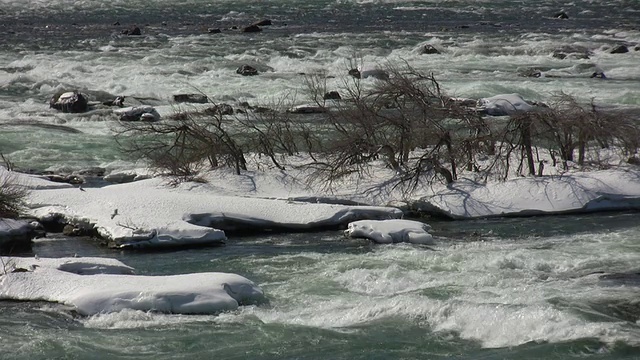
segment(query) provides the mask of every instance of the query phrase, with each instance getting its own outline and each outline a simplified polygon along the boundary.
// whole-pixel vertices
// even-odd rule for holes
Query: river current
[[[130,311],[81,318],[59,304],[0,302],[0,358],[5,359],[211,359],[507,359],[640,359],[640,280],[632,277],[622,281],[603,280],[602,273],[638,273],[640,261],[640,217],[636,212],[604,214],[442,222],[431,220],[437,241],[432,247],[406,245],[374,246],[366,241],[345,239],[337,232],[230,237],[227,246],[155,253],[113,252],[89,240],[51,236],[36,241],[27,256],[115,256],[142,274],[159,275],[206,271],[234,272],[250,278],[263,288],[271,304],[210,316],[168,315]],[[187,1],[95,0],[73,1],[0,0],[0,152],[21,169],[73,171],[98,166],[110,171],[139,166],[118,152],[111,133],[117,117],[102,110],[80,115],[58,113],[48,107],[48,100],[57,90],[76,89],[149,100],[164,117],[177,110],[171,99],[174,94],[202,92],[216,102],[268,104],[285,97],[296,103],[306,103],[304,74],[324,74],[328,89],[339,89],[350,67],[408,64],[421,71],[433,72],[449,95],[474,98],[516,92],[530,100],[549,101],[559,90],[602,106],[637,110],[640,106],[639,3],[635,0],[591,1],[439,0]],[[260,33],[244,34],[230,28],[269,18],[274,22]],[[518,76],[521,70],[534,67],[556,76],[534,78]],[[241,77],[234,70],[244,63],[259,69],[260,76]],[[142,36],[128,36],[121,33],[135,24],[141,28]],[[420,47],[432,44],[442,54],[419,54]],[[596,66],[606,72],[607,80],[589,78]],[[610,50],[620,44],[628,45],[629,53],[611,55]],[[556,51],[589,56],[552,57]],[[562,10],[569,19],[554,18]],[[221,28],[221,33],[208,33],[209,28]]]

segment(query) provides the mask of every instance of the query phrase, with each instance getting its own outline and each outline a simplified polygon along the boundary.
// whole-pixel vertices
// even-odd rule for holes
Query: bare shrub
[[[226,124],[222,114],[219,110],[204,117],[197,117],[188,113],[183,114],[175,120],[156,122],[120,122],[116,131],[116,139],[122,151],[136,157],[149,160],[151,167],[162,171],[169,175],[177,176],[186,180],[193,180],[198,173],[205,167],[214,168],[220,166],[233,167],[238,175],[241,170],[246,170],[246,162],[243,149],[237,138],[230,133],[230,126]]]
[[[24,209],[26,197],[28,196],[29,192],[27,188],[19,183],[16,178],[11,172],[0,169],[0,218],[16,218],[20,216]]]

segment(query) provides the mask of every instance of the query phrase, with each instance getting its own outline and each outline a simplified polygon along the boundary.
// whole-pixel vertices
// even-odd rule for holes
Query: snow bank
[[[605,170],[582,173],[575,173],[569,176],[555,176],[520,178],[504,182],[484,185],[462,180],[449,187],[421,199],[423,206],[433,212],[438,212],[453,218],[473,218],[482,217],[569,213],[570,212],[588,212],[627,209],[640,209],[640,171]]]
[[[304,203],[284,200],[215,195],[194,185],[191,189],[165,187],[162,179],[155,178],[132,183],[111,185],[101,188],[66,188],[33,190],[29,197],[30,214],[39,219],[49,219],[59,216],[70,222],[96,228],[99,234],[112,242],[114,247],[152,247],[220,243],[226,239],[223,229],[251,228],[255,229],[270,228],[305,230],[324,227],[345,225],[349,222],[362,219],[385,219],[402,217],[401,211],[395,208]]]
[[[239,275],[224,273],[199,273],[165,276],[143,276],[110,274],[131,270],[127,266],[112,259],[88,258],[46,259],[4,258],[5,263],[15,262],[13,267],[23,269],[17,272],[8,272],[0,276],[0,299],[58,302],[71,306],[82,315],[115,312],[125,309],[187,314],[208,314],[237,309],[239,305],[260,304],[266,301],[262,290],[251,281]],[[91,275],[79,275],[78,273],[95,273]],[[102,269],[105,273],[97,273]]]
[[[363,220],[350,223],[345,231],[345,235],[351,237],[360,237],[367,238],[377,243],[382,243],[386,244],[393,243],[406,242],[418,244],[433,244],[433,236],[427,232],[432,228],[429,225],[421,222],[408,220],[395,219],[393,220]]]

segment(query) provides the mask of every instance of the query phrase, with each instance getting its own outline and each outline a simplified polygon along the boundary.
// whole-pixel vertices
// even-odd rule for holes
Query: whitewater
[[[603,274],[637,274],[640,261],[640,217],[637,212],[448,221],[428,219],[434,244],[372,244],[369,240],[346,238],[342,231],[228,236],[225,246],[144,253],[110,250],[87,238],[55,236],[35,240],[32,249],[12,256],[116,258],[144,277],[216,272],[239,274],[260,286],[269,304],[244,306],[215,315],[183,315],[131,310],[84,316],[64,305],[46,302],[0,302],[0,359],[95,358],[224,359],[375,359],[475,358],[564,359],[571,357],[602,359],[634,359],[640,357],[640,292],[637,277],[610,278]],[[439,0],[187,1],[24,1],[0,0],[0,152],[21,171],[71,173],[98,167],[108,174],[144,167],[143,163],[120,152],[112,135],[118,116],[106,109],[71,115],[49,108],[49,100],[57,91],[78,89],[98,100],[119,96],[154,106],[163,118],[194,105],[174,103],[174,94],[205,93],[215,104],[270,106],[285,99],[291,106],[310,103],[305,75],[321,75],[328,90],[342,90],[351,67],[374,68],[408,65],[435,76],[449,96],[475,99],[515,93],[530,101],[549,101],[560,91],[574,95],[579,101],[636,115],[640,109],[640,4],[634,0],[592,1]],[[240,29],[265,18],[273,21],[257,33],[242,33]],[[235,69],[246,64],[257,68],[259,76],[240,76]],[[294,195],[270,186],[260,197],[285,197]],[[234,185],[210,184],[216,188],[234,188],[237,180],[230,173],[220,178]],[[422,54],[424,45],[432,45],[440,54]],[[139,36],[122,33],[136,25],[142,30]],[[542,72],[540,77],[523,77],[530,68]],[[606,79],[591,78],[596,68],[606,73]],[[628,53],[611,53],[618,44],[627,46]],[[242,196],[245,187],[237,186],[233,196]],[[375,79],[362,79],[363,86],[373,86]]]

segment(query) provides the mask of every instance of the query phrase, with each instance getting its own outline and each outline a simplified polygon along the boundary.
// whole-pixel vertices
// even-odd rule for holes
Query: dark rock
[[[63,232],[62,230],[63,235],[67,236],[71,236],[75,235],[76,232],[76,228],[72,225],[68,224],[63,227]]]
[[[623,45],[617,45],[609,52],[612,54],[620,54],[629,52],[629,50],[627,46]]]
[[[208,97],[206,95],[200,94],[177,94],[172,96],[175,103],[208,103],[209,101]]]
[[[640,157],[636,156],[631,156],[633,157],[628,158],[627,163],[634,165],[640,165]]]
[[[525,68],[527,69],[522,69],[518,71],[518,73],[520,76],[527,77],[531,77],[538,78],[542,76],[542,71],[538,70],[540,69],[532,68]]]
[[[206,108],[206,113],[217,115],[231,115],[235,112],[232,106],[228,104],[218,104],[214,106],[207,109]]]
[[[352,69],[348,71],[348,74],[358,79],[361,79],[361,72],[357,69]]]
[[[76,185],[82,184],[85,182],[83,178],[79,176],[75,175],[74,175],[49,174],[51,175],[45,175],[45,177],[49,180],[53,182],[66,183]]]
[[[251,76],[258,75],[258,73],[257,69],[253,68],[252,66],[246,65],[241,65],[236,71],[236,73],[241,75],[244,76]]]
[[[424,45],[420,50],[420,54],[440,54],[440,51],[435,48],[434,46],[427,44],[428,45]]]
[[[268,26],[272,25],[272,21],[269,19],[266,19],[262,20],[252,24],[252,26]]]
[[[221,29],[219,28],[209,28],[208,31],[208,33],[214,34],[221,33]]]
[[[79,175],[88,176],[99,177],[103,177],[105,173],[106,169],[101,167],[90,167],[92,168],[83,169],[79,171],[78,172]]]
[[[554,15],[554,18],[561,19],[567,19],[570,17],[563,11],[561,12],[559,12]]]
[[[120,24],[120,22],[118,21],[115,22],[111,25],[115,26],[119,26]]]
[[[123,107],[124,105],[125,96],[117,96],[114,100],[106,101],[102,103],[103,105],[108,106],[112,106]]]
[[[340,94],[336,91],[330,91],[326,93],[325,93],[323,97],[324,100],[340,100],[342,99]]]
[[[262,30],[259,26],[255,25],[250,25],[248,26],[243,28],[242,31],[242,32],[247,33],[252,33],[261,32]]]
[[[86,95],[81,94],[77,91],[67,92],[69,91],[62,91],[55,94],[51,99],[49,103],[50,107],[66,113],[80,113],[88,111],[88,101]]]
[[[141,31],[140,28],[135,25],[129,29],[123,30],[121,33],[125,35],[130,35],[137,36],[141,35]]]

